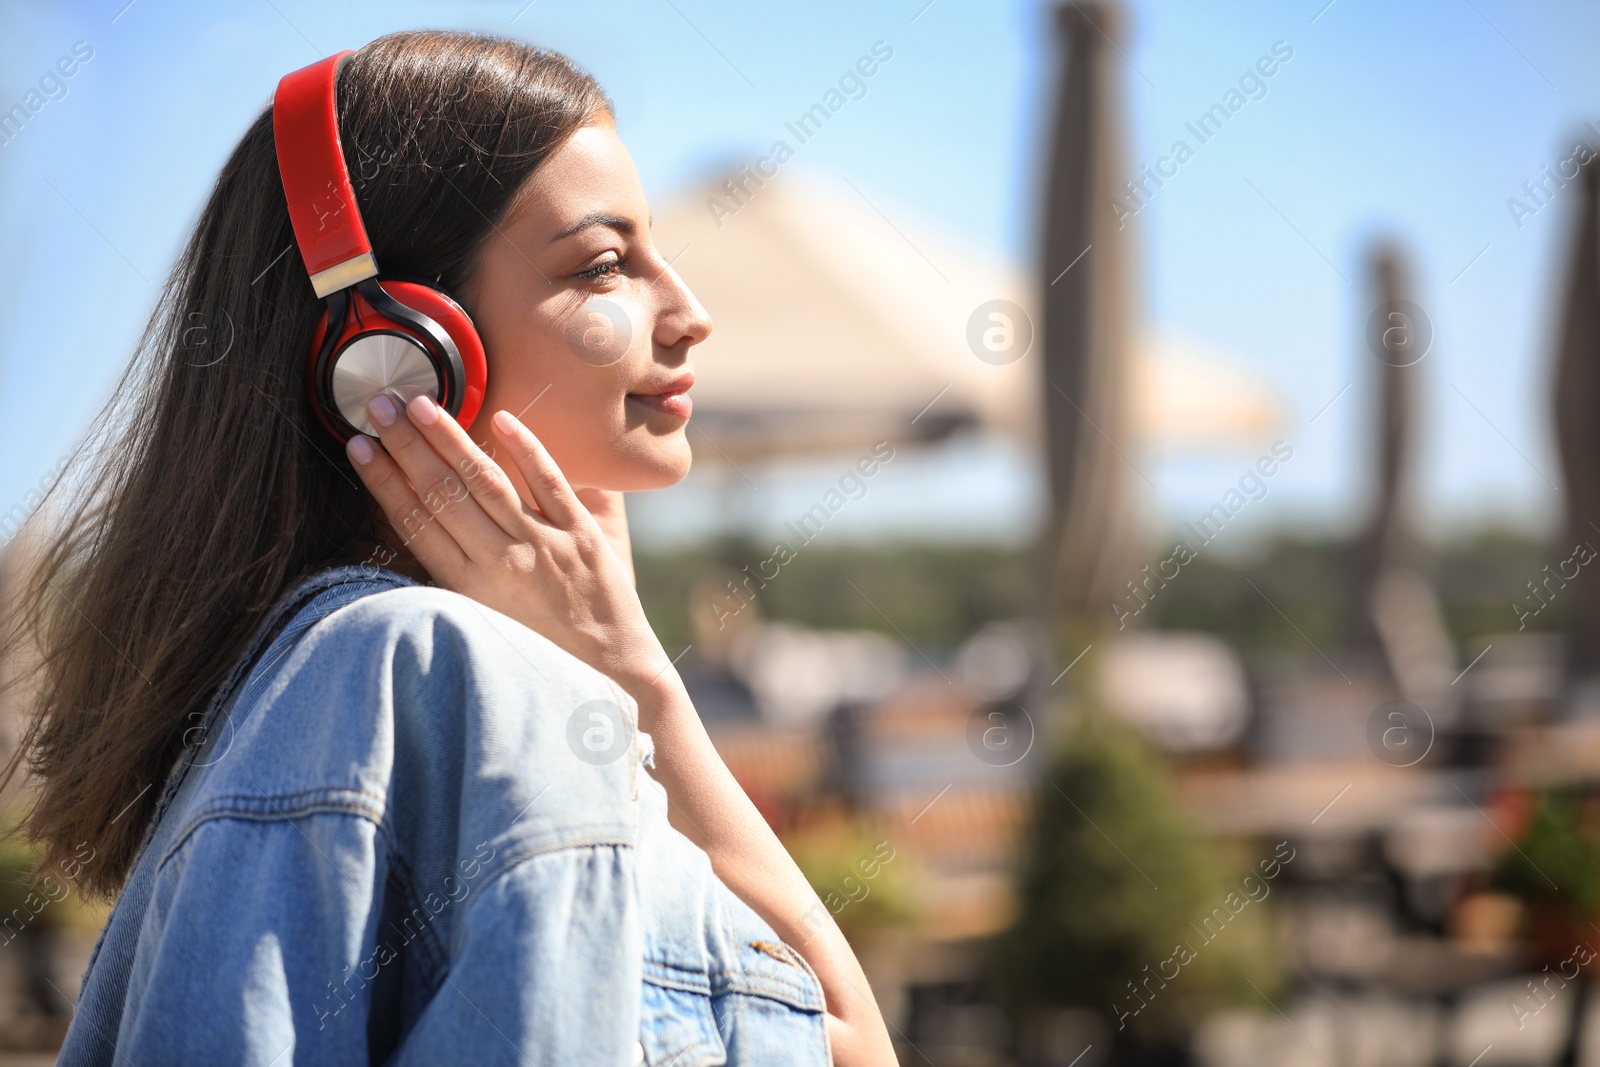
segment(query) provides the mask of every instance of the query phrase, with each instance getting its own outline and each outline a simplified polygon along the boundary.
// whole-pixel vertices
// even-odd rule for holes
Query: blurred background
[[[1573,2],[1308,0],[826,3],[772,8],[697,0],[407,2],[8,2],[0,17],[0,525],[6,574],[21,566],[37,495],[108,396],[225,156],[286,71],[397,28],[454,27],[515,36],[568,53],[607,87],[653,208],[655,239],[718,323],[695,357],[694,470],[681,485],[628,500],[642,599],[725,760],[787,844],[860,955],[907,1065],[1600,1065],[1600,564],[1600,186],[1600,73],[1590,54],[1600,10]],[[0,1039],[16,1062],[50,1062],[102,915],[25,883],[28,855],[0,854]]]

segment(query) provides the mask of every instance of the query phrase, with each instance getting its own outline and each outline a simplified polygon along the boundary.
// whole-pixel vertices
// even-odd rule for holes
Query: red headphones
[[[274,137],[280,172],[296,240],[316,295],[328,305],[312,336],[306,374],[307,394],[320,421],[343,442],[360,433],[377,435],[366,414],[366,403],[381,393],[405,403],[421,393],[429,395],[467,428],[480,409],[488,375],[483,345],[466,311],[440,287],[424,280],[380,277],[344,160],[337,122],[335,83],[350,49],[284,76],[273,98]]]

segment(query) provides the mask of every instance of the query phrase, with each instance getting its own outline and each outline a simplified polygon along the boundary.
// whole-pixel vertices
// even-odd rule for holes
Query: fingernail
[[[347,453],[356,465],[365,465],[370,462],[374,454],[373,448],[367,436],[363,434],[358,434],[347,443]]]
[[[369,415],[376,424],[382,427],[387,427],[393,424],[398,416],[398,409],[388,396],[380,394],[371,400],[368,407]]]
[[[517,419],[507,411],[501,410],[494,415],[493,420],[495,427],[503,433],[512,433],[518,425]]]
[[[419,394],[410,401],[407,407],[410,416],[414,422],[423,425],[431,425],[439,421],[439,408],[427,394]]]

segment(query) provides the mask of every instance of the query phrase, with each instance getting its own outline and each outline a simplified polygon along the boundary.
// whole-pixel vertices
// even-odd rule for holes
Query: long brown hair
[[[187,730],[274,602],[302,577],[331,564],[360,561],[360,546],[374,538],[374,506],[338,444],[321,429],[304,398],[303,370],[309,336],[320,311],[294,243],[278,169],[270,107],[253,122],[224,167],[108,408],[45,498],[72,497],[19,596],[5,651],[35,646],[26,687],[34,713],[4,781],[26,766],[36,784],[25,830],[64,869],[77,869],[80,888],[91,895],[113,895],[127,876]],[[338,78],[338,111],[344,154],[378,261],[386,272],[426,277],[457,291],[524,181],[572,132],[613,110],[599,86],[563,56],[506,39],[454,32],[406,32],[375,39],[351,57]],[[64,862],[87,842],[95,858],[86,864]]]

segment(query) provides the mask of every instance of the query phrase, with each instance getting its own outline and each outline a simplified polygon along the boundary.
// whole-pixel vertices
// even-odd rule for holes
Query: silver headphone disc
[[[377,436],[367,414],[367,404],[376,396],[385,393],[403,405],[424,392],[438,401],[439,381],[433,362],[419,343],[397,333],[374,333],[359,337],[337,355],[332,372],[332,392],[338,410],[349,423],[365,434]]]

